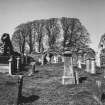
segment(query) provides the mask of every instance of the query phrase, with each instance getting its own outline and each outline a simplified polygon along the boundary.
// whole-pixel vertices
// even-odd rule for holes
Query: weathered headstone
[[[9,60],[9,75],[12,75],[13,74],[14,66],[14,62],[12,56]]]
[[[96,72],[96,67],[95,58],[90,58],[92,59],[87,59],[86,62],[86,71],[90,73],[95,74]]]
[[[72,57],[73,61],[73,65],[76,66],[77,66],[78,62],[77,61],[77,55],[74,51]]]
[[[79,75],[77,71],[75,71],[75,83],[78,84],[79,84]]]
[[[75,78],[73,68],[72,60],[72,56],[71,52],[68,51],[64,53],[64,73],[62,77],[62,84],[75,84]]]
[[[35,62],[31,62],[31,67],[32,67],[28,76],[32,76],[35,72],[35,67],[36,63]]]
[[[80,68],[82,68],[81,65],[81,55],[79,55],[78,58],[78,68],[82,69]]]
[[[64,62],[64,56],[62,56],[62,62]]]
[[[41,65],[44,65],[44,54],[42,54],[41,61]]]
[[[80,68],[81,70],[82,66],[81,63],[82,65],[82,51],[81,49],[78,53],[78,68]]]
[[[62,62],[62,58],[61,55],[58,55],[58,63],[61,63]]]
[[[57,56],[54,56],[54,63],[58,63],[58,59]]]
[[[89,72],[90,72],[91,68],[91,61],[92,60],[88,59],[86,61],[86,71]]]
[[[50,59],[49,54],[47,54],[46,59],[48,63],[50,63]]]
[[[98,87],[99,89],[101,87],[102,83],[100,80],[96,80],[96,84]]]
[[[91,58],[91,73],[94,74],[96,73],[96,67],[95,58]]]
[[[2,46],[0,46],[0,50],[2,50],[0,54],[0,63],[3,64],[9,64],[8,67],[8,68],[9,75],[13,75],[11,74],[15,73],[16,67],[16,60],[15,59],[17,55],[20,56],[20,54],[14,51],[13,48],[12,43],[11,43],[9,34],[5,33],[4,33],[1,38],[2,44]]]
[[[17,59],[17,66],[16,64],[17,68],[17,72],[19,72],[21,68],[21,60],[19,56]]]
[[[82,68],[81,65],[81,60],[78,60],[78,68],[82,69],[80,68]]]

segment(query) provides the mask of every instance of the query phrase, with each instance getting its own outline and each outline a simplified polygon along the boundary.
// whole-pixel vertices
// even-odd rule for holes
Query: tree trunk
[[[30,49],[29,54],[30,52],[30,55],[33,50],[32,39],[32,35],[30,33],[29,38],[29,45]]]

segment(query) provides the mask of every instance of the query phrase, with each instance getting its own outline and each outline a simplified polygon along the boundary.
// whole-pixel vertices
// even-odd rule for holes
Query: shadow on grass
[[[101,100],[103,102],[105,102],[105,93],[102,93]]]
[[[21,105],[23,103],[30,103],[34,101],[39,99],[39,96],[35,95],[32,95],[28,97],[22,96],[21,97],[20,101]]]

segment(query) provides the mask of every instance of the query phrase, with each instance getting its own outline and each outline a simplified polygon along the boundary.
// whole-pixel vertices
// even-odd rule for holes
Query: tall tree
[[[19,46],[18,47],[22,53],[24,53],[25,47],[25,43],[27,42],[30,48],[30,53],[33,52],[35,45],[37,42],[39,51],[40,53],[44,46],[45,49],[54,49],[55,51],[61,49],[63,45],[64,50],[66,48],[68,48],[77,51],[81,49],[86,47],[88,45],[89,41],[89,34],[86,29],[81,23],[79,20],[80,19],[72,18],[63,18],[65,17],[61,18],[60,17],[59,22],[60,22],[58,26],[58,20],[57,18],[53,18],[45,20],[37,20],[23,24],[18,25],[16,28],[12,38],[14,43],[13,45]],[[62,27],[62,32],[63,43],[60,47],[56,47],[58,46],[60,35],[61,29]],[[60,41],[60,45],[62,42],[62,41]],[[63,39],[63,35],[64,33],[64,37]],[[46,47],[45,45],[46,43]],[[18,43],[15,43],[16,42]]]
[[[90,41],[89,36],[89,34],[86,29],[81,23],[79,20],[80,19],[72,18],[67,18],[63,17],[61,20],[62,24],[62,27],[64,31],[64,38],[63,45],[64,49],[67,48],[71,49],[73,51],[77,51],[85,47],[87,47],[87,45]]]
[[[49,47],[49,48],[54,50],[57,46],[56,47],[56,43],[57,33],[58,35],[60,31],[57,25],[57,19],[55,18],[50,18],[52,19],[48,19],[45,26],[48,34],[49,40],[48,39]]]
[[[25,29],[26,33],[25,31],[26,35],[26,41],[28,44],[30,48],[29,52],[30,54],[33,50],[32,37],[32,29],[33,25],[32,27],[32,22],[29,22],[25,24]]]
[[[19,24],[21,25],[17,26],[15,32],[13,33],[12,42],[14,43],[13,46],[15,43],[19,46],[20,52],[24,54],[25,47],[26,39],[27,36],[29,31],[26,29],[28,29],[26,24]]]
[[[37,44],[38,42],[38,52],[41,52],[42,46],[42,33],[44,24],[39,21],[34,21],[33,24],[34,30],[36,34],[35,33],[36,39]]]
[[[16,30],[13,35],[12,38],[12,43],[15,50],[22,53],[23,38],[21,36],[21,31],[20,30]]]

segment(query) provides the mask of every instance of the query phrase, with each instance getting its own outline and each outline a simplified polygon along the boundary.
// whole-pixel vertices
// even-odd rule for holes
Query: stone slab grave
[[[9,73],[7,74],[12,75],[12,73],[16,72],[20,70],[20,58],[15,56],[13,59],[13,57],[5,56],[0,56],[0,72],[3,73]]]
[[[82,66],[81,65],[82,61],[81,58],[82,60],[81,53],[79,53],[78,56],[78,68],[80,68],[81,70]]]
[[[86,71],[92,74],[95,74],[96,72],[96,67],[95,58],[90,58],[92,59],[87,59],[86,62]]]
[[[75,84],[76,83],[75,78],[74,72],[73,69],[72,54],[70,51],[66,51],[64,54],[64,72],[62,78],[62,84],[66,85],[69,84]]]

